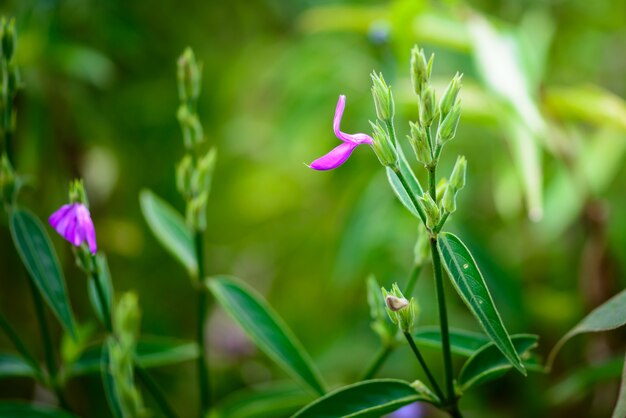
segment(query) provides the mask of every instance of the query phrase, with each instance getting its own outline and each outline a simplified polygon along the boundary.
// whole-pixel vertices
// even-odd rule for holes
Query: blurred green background
[[[448,227],[470,244],[510,332],[539,333],[542,355],[587,312],[624,287],[623,269],[626,262],[625,169],[626,131],[626,3],[621,0],[521,1],[367,1],[255,0],[224,2],[192,1],[3,0],[0,13],[17,18],[19,63],[25,88],[18,97],[17,169],[32,176],[32,186],[23,192],[20,201],[44,219],[66,200],[67,182],[76,177],[85,177],[100,249],[107,253],[116,291],[137,290],[143,312],[142,333],[191,339],[194,335],[195,295],[185,272],[154,239],[141,215],[137,193],[148,187],[182,210],[183,202],[175,189],[174,168],[184,151],[177,119],[176,58],[189,45],[204,64],[202,94],[198,110],[209,143],[218,147],[218,159],[208,214],[208,272],[238,275],[269,299],[308,349],[331,386],[353,382],[378,349],[379,342],[369,328],[364,279],[372,272],[385,285],[405,282],[411,270],[417,222],[396,200],[372,151],[361,147],[341,169],[320,173],[304,166],[338,144],[332,133],[332,118],[338,94],[348,95],[342,127],[345,132],[365,132],[375,115],[369,90],[371,70],[381,71],[395,91],[399,135],[403,138],[418,112],[408,78],[409,51],[414,42],[436,55],[433,78],[441,91],[457,70],[464,73],[463,115],[458,136],[445,150],[441,173],[448,174],[458,153],[468,157],[468,182]],[[465,397],[461,405],[469,417],[608,416],[615,400],[625,337],[617,333],[576,338],[562,352],[551,375],[525,378],[512,374]],[[219,398],[251,385],[289,378],[251,345],[218,308],[209,323],[210,353]],[[24,274],[3,217],[0,226],[0,307],[42,359],[35,317]],[[195,371],[191,363],[159,369],[156,376],[181,416],[192,416],[196,407]],[[62,259],[74,310],[81,323],[95,322],[86,295],[86,280],[74,264],[69,246],[55,235],[54,243]],[[85,417],[107,416],[98,376],[70,381],[70,403]],[[419,368],[404,346],[394,354],[380,375],[414,379]],[[415,293],[423,309],[419,324],[437,324],[430,271],[423,273]],[[0,398],[47,398],[27,380],[0,381]],[[449,287],[453,327],[477,329],[472,317]],[[428,349],[425,354],[440,374],[440,353]],[[0,349],[11,350],[9,342],[0,335]],[[55,324],[55,341],[61,340],[61,329]]]

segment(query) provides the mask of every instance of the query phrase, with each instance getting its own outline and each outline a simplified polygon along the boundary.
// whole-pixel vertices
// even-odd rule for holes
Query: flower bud
[[[195,187],[198,192],[203,193],[203,192],[209,194],[211,185],[211,181],[216,160],[216,148],[212,148],[198,161],[197,172],[197,178],[194,179],[196,183]]]
[[[374,123],[369,121],[373,131],[372,140],[373,138],[372,147],[376,155],[383,166],[392,168],[393,169],[397,167],[398,161],[398,154],[394,143],[393,144],[389,135],[379,122]]]
[[[451,110],[443,119],[438,128],[437,135],[437,141],[439,145],[443,145],[452,139],[453,139],[456,133],[461,113],[461,109],[459,101],[457,99],[457,103],[453,106]]]
[[[391,311],[395,312],[399,311],[404,308],[409,304],[408,300],[404,298],[398,298],[392,295],[388,295],[385,300],[385,302],[387,306]]]
[[[176,182],[178,191],[186,198],[193,195],[192,184],[193,167],[192,162],[192,158],[190,154],[186,154],[176,167]]]
[[[395,107],[392,92],[390,88],[386,83],[381,73],[377,74],[374,71],[371,75],[373,85],[371,89],[378,119],[384,122],[389,122],[393,119],[395,111]]]
[[[199,121],[196,113],[192,112],[186,104],[182,104],[178,109],[177,116],[183,134],[184,142],[186,149],[192,149],[194,145],[201,143],[204,138],[203,128]]]
[[[414,325],[417,319],[417,314],[418,308],[414,298],[409,301],[404,296],[397,285],[397,283],[394,283],[390,292],[383,288],[381,290],[385,301],[387,314],[393,323],[399,326],[400,329],[404,332],[410,332]]]
[[[414,46],[411,52],[411,78],[415,93],[420,97],[421,97],[423,89],[428,85],[430,78],[434,56],[434,53],[427,62],[423,49]]]
[[[6,62],[10,62],[12,58],[15,48],[15,18],[10,19],[7,23],[4,17],[0,23],[1,27],[2,39],[1,41],[2,45],[2,56]]]
[[[426,215],[426,226],[430,229],[435,228],[438,224],[441,218],[441,212],[436,202],[432,198],[429,193],[424,193],[419,199],[419,200]]]
[[[75,203],[82,203],[85,207],[89,208],[89,204],[87,196],[85,191],[83,179],[76,179],[70,183],[69,190],[69,198],[70,202]]]
[[[181,102],[196,101],[200,95],[202,76],[202,64],[197,62],[192,49],[188,47],[178,59],[177,68],[177,72],[179,96]]]
[[[3,153],[0,162],[0,197],[6,206],[12,206],[15,201],[15,196],[17,188],[16,186],[17,180],[15,173],[7,156],[6,153]]]
[[[444,210],[448,213],[452,213],[456,211],[456,192],[452,186],[448,183],[443,196],[442,201],[442,206]]]
[[[447,87],[442,97],[439,105],[439,109],[441,117],[444,118],[449,114],[452,108],[457,101],[457,98],[461,88],[461,80],[463,75],[457,72],[452,80]]]
[[[461,190],[465,185],[466,170],[467,162],[464,156],[459,156],[457,159],[451,175],[449,182],[450,186],[453,187],[455,191]]]
[[[419,103],[419,109],[420,123],[425,127],[430,127],[433,121],[437,115],[437,109],[434,89],[429,85],[422,92]]]
[[[421,163],[427,166],[431,164],[433,160],[430,144],[428,138],[427,133],[423,126],[410,122],[410,136],[408,136],[409,141],[415,153],[417,160]]]

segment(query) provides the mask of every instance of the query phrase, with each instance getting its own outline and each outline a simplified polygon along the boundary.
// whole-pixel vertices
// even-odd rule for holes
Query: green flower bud
[[[393,323],[399,326],[400,329],[404,332],[410,332],[414,326],[417,319],[418,308],[414,298],[409,301],[404,296],[397,285],[397,283],[394,283],[390,292],[383,288],[381,289],[385,302],[387,314]]]
[[[452,80],[447,87],[442,97],[439,105],[439,109],[441,117],[444,118],[449,114],[452,108],[457,101],[457,98],[461,88],[461,80],[463,75],[457,72]]]
[[[455,191],[461,190],[465,185],[466,170],[467,166],[467,162],[464,156],[459,156],[457,159],[451,175],[450,177],[449,184],[453,187]]]
[[[437,141],[439,145],[443,145],[452,139],[453,139],[456,134],[457,129],[460,118],[461,112],[461,108],[458,99],[457,102],[452,108],[439,125],[437,133]]]
[[[415,93],[419,96],[420,98],[425,87],[429,84],[434,57],[434,53],[427,62],[423,49],[414,46],[411,52],[411,78]]]
[[[193,101],[195,102],[198,98],[201,90],[202,74],[202,63],[197,62],[192,49],[188,47],[178,59],[177,68],[177,73],[179,97],[181,102]]]
[[[420,123],[425,127],[430,127],[433,121],[437,115],[437,109],[434,89],[429,85],[422,92],[419,103],[419,109]]]
[[[442,200],[442,206],[445,211],[449,213],[452,213],[456,211],[456,192],[452,185],[448,184],[445,190]]]
[[[419,200],[426,215],[426,226],[431,229],[435,228],[438,224],[441,218],[441,212],[436,202],[432,198],[429,193],[424,193],[419,199]]]
[[[421,125],[411,122],[410,123],[410,136],[408,136],[409,141],[419,162],[427,166],[431,164],[433,160],[430,144],[425,128]]]
[[[195,196],[187,202],[186,211],[186,220],[191,229],[197,231],[204,231],[206,228],[206,212],[208,200],[208,192],[205,191]]]
[[[114,331],[123,345],[128,346],[134,345],[134,342],[139,333],[141,313],[139,308],[137,295],[131,291],[123,294],[115,308],[114,323]]]
[[[87,196],[85,191],[83,179],[76,179],[70,183],[69,190],[69,198],[70,202],[75,203],[80,203],[89,208],[89,204]]]
[[[3,152],[0,162],[0,197],[6,206],[11,206],[15,203],[15,199],[17,188],[17,179],[14,171],[6,154]]]
[[[389,135],[379,122],[374,123],[369,121],[373,131],[372,140],[373,138],[372,147],[376,155],[383,166],[392,168],[393,169],[397,168],[398,160],[398,154],[394,143],[393,144]]]
[[[384,122],[388,122],[393,119],[395,111],[395,106],[391,89],[386,83],[381,73],[377,74],[374,71],[371,75],[373,85],[371,89],[378,119]]]
[[[182,104],[178,109],[177,116],[183,135],[184,142],[186,149],[192,149],[194,145],[201,143],[204,139],[203,129],[196,113],[192,112],[186,104]]]
[[[196,180],[197,182],[196,186],[198,191],[203,192],[209,194],[211,186],[211,181],[215,165],[217,153],[215,148],[211,148],[198,162],[197,173],[198,175]]]
[[[15,19],[13,18],[7,23],[4,17],[0,23],[2,31],[2,56],[6,62],[10,62],[12,58],[15,48]]]
[[[186,154],[176,167],[176,182],[178,191],[186,198],[187,198],[193,195],[192,182],[193,171],[192,158],[191,154]]]

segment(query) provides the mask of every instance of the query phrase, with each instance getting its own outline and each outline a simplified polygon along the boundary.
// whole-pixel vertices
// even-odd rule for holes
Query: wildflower
[[[425,411],[423,406],[420,402],[416,402],[405,406],[397,410],[393,413],[388,416],[388,418],[419,418],[424,416]]]
[[[49,219],[50,225],[65,239],[77,247],[86,241],[92,254],[97,252],[95,229],[88,208],[84,205],[80,203],[72,203],[64,205],[51,215]]]
[[[372,145],[373,139],[368,135],[363,133],[347,134],[340,130],[340,124],[345,106],[346,96],[340,95],[337,105],[333,122],[334,133],[343,143],[335,148],[325,155],[312,162],[309,167],[316,170],[330,170],[338,167],[344,163],[349,157],[354,149],[359,145],[365,144]]]

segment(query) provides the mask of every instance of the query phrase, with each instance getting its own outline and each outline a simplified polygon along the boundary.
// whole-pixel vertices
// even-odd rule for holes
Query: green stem
[[[429,193],[433,201],[437,202],[436,189],[436,164],[434,164],[428,168],[429,176]]]
[[[177,418],[176,414],[163,395],[160,389],[157,384],[152,377],[148,374],[146,370],[139,366],[137,360],[135,360],[135,368],[138,377],[142,384],[148,391],[166,417],[171,418]]]
[[[450,214],[451,213],[446,212],[443,216],[438,224],[433,231],[435,234],[439,233],[445,224]]]
[[[28,350],[25,344],[17,334],[4,315],[0,312],[0,326],[17,350],[26,361],[35,369],[41,379],[41,370],[38,364],[34,358]]]
[[[112,320],[112,316],[105,296],[103,287],[98,275],[97,271],[92,272],[92,278],[95,282],[98,297],[101,307],[104,325],[107,332],[109,333],[113,333]]]
[[[389,356],[393,351],[393,346],[390,344],[385,344],[380,350],[377,355],[367,368],[365,372],[362,376],[361,380],[367,380],[371,379],[375,376]]]
[[[410,276],[405,287],[404,293],[409,299],[412,294],[414,290],[416,284],[423,267],[423,265],[421,264],[415,264]]]
[[[209,377],[207,355],[206,357],[207,347],[206,340],[204,337],[204,325],[208,310],[208,293],[202,283],[205,277],[204,254],[204,239],[202,231],[196,231],[195,236],[195,246],[198,269],[198,279],[199,283],[198,290],[197,320],[196,325],[196,337],[199,350],[199,355],[197,359],[197,369],[199,382],[200,400],[200,414],[201,418],[206,416],[211,407],[210,382]]]
[[[414,195],[405,177],[401,170],[398,168],[394,170],[394,171],[397,176],[410,199],[412,203],[416,209],[420,218],[424,225],[426,225],[426,217],[423,210],[421,206]]]
[[[434,377],[428,367],[424,359],[414,341],[413,338],[409,332],[404,331],[403,333],[412,350],[426,375],[434,390],[436,394],[442,402],[445,402],[445,397]]]

